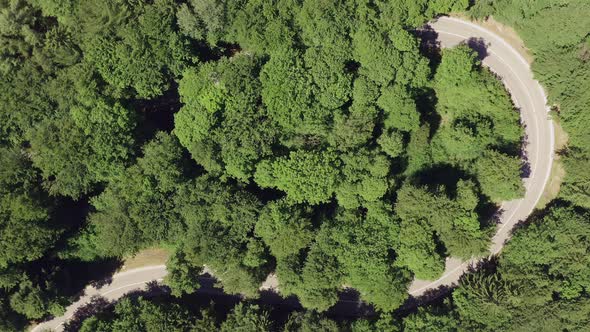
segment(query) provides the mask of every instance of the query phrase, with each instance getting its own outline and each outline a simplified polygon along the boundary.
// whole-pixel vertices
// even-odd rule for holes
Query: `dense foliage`
[[[268,331],[271,323],[268,318],[268,313],[259,309],[256,305],[244,305],[240,304],[233,308],[232,312],[228,314],[222,322],[217,322],[212,309],[203,309],[197,315],[188,310],[187,306],[166,301],[151,300],[141,297],[128,297],[121,300],[112,308],[107,308],[99,313],[84,320],[79,331],[84,332],[113,332],[118,331],[123,332],[132,330],[153,332],[164,331],[230,331]]]
[[[268,307],[249,302],[240,303],[232,307],[220,306],[212,303],[207,307],[194,308],[191,303],[176,301],[166,296],[151,297],[137,296],[128,296],[119,301],[114,306],[98,301],[94,314],[78,322],[66,326],[66,331],[72,331],[80,324],[79,332],[146,331],[152,332],[169,331],[187,331],[198,332],[221,331],[226,332],[239,331],[256,332],[279,331],[289,332],[302,331],[317,331],[336,332],[350,325],[347,323],[337,322],[313,312],[301,312],[286,310],[281,315],[287,314],[286,320],[271,320],[272,309]]]
[[[468,9],[470,0],[186,0],[0,0],[0,249],[0,330],[20,329],[24,321],[60,314],[71,296],[58,281],[66,278],[62,266],[129,256],[151,245],[172,248],[167,281],[176,297],[198,290],[200,273],[213,273],[226,292],[256,298],[260,285],[272,271],[282,296],[295,295],[305,308],[323,312],[333,306],[344,288],[356,288],[361,298],[383,313],[379,321],[355,321],[352,330],[533,330],[547,326],[576,330],[588,323],[586,242],[590,204],[588,106],[588,5],[583,0],[479,0],[469,11],[479,18],[490,14],[515,27],[535,55],[534,71],[549,90],[549,97],[571,139],[564,154],[568,173],[561,192],[562,198],[517,233],[496,266],[466,276],[457,290],[440,306],[422,308],[403,319],[389,317],[408,298],[407,288],[412,278],[435,279],[442,273],[446,257],[485,256],[494,227],[487,222],[489,206],[522,196],[519,116],[501,82],[479,63],[476,54],[464,45],[441,52],[440,57],[427,58],[412,30],[439,14]],[[268,330],[274,323],[256,307],[238,306],[223,322],[204,312],[195,314],[178,304],[163,304],[139,298],[122,300],[111,312],[86,320],[83,331],[174,330]],[[338,330],[338,325],[309,312],[291,317],[284,330]]]

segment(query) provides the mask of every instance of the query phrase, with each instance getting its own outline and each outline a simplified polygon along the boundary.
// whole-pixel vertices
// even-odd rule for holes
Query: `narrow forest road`
[[[490,31],[472,23],[454,18],[442,17],[428,25],[437,35],[437,40],[442,47],[451,47],[466,41],[474,41],[483,42],[484,46],[480,53],[484,53],[482,63],[489,68],[500,77],[511,94],[514,103],[520,110],[522,123],[525,129],[525,154],[530,170],[528,177],[523,180],[526,190],[524,198],[502,203],[498,229],[492,240],[490,251],[491,255],[499,253],[510,236],[512,229],[519,221],[524,220],[531,214],[541,197],[550,176],[553,161],[554,145],[554,129],[548,113],[547,101],[545,93],[538,81],[534,80],[533,74],[527,61],[510,45],[500,37]],[[448,258],[446,264],[445,273],[436,281],[414,280],[410,288],[409,293],[414,296],[419,296],[432,289],[456,283],[460,278],[476,260],[464,261],[454,258]]]
[[[126,272],[118,273],[113,275],[111,284],[99,288],[89,285],[84,290],[84,295],[74,303],[67,307],[64,315],[42,323],[34,327],[30,332],[57,331],[63,331],[63,324],[73,317],[77,310],[90,302],[94,296],[100,296],[112,301],[116,300],[129,292],[141,289],[145,289],[146,285],[152,281],[161,281],[167,273],[165,265],[160,265],[134,269]]]
[[[429,25],[438,35],[437,39],[443,47],[451,47],[469,39],[480,39],[485,41],[487,54],[482,62],[502,78],[516,105],[521,111],[521,118],[526,134],[526,157],[530,166],[530,176],[524,179],[526,190],[525,198],[503,203],[499,226],[490,249],[490,254],[496,254],[501,250],[513,227],[520,221],[525,219],[533,211],[543,192],[552,168],[554,144],[554,132],[552,123],[549,118],[544,90],[534,78],[529,65],[523,57],[507,43],[495,34],[479,26],[454,18],[442,17]],[[73,316],[77,309],[88,303],[93,296],[99,295],[111,300],[116,300],[128,292],[143,288],[151,281],[160,281],[167,273],[164,265],[140,268],[113,275],[112,283],[99,289],[89,286],[85,289],[85,295],[68,307],[64,315],[42,323],[33,328],[31,332],[40,332],[46,330],[61,331],[64,323]],[[447,262],[444,274],[436,281],[414,280],[408,292],[414,296],[419,296],[429,290],[456,283],[474,261],[463,262],[451,257]]]

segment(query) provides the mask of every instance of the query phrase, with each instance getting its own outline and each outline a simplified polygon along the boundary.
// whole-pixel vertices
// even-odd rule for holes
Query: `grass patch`
[[[543,193],[536,207],[540,209],[544,208],[547,204],[558,196],[561,184],[566,174],[566,172],[562,160],[562,158],[558,152],[562,150],[566,147],[568,140],[568,136],[559,123],[554,120],[553,122],[555,134],[555,151],[554,160],[550,176]]]
[[[165,264],[170,254],[169,250],[162,248],[148,248],[150,249],[145,249],[133,256],[125,259],[121,272],[147,266],[153,266]]]

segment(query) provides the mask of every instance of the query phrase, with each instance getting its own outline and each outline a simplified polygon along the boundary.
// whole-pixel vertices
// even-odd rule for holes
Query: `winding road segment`
[[[521,122],[525,130],[525,142],[523,148],[530,171],[527,177],[523,179],[526,191],[524,197],[516,200],[504,202],[500,206],[499,225],[490,248],[490,255],[498,254],[509,239],[513,228],[518,222],[526,219],[533,211],[542,196],[551,173],[554,153],[554,128],[548,112],[546,95],[541,85],[535,80],[529,64],[520,53],[498,35],[476,24],[455,18],[447,17],[441,17],[426,26],[437,34],[437,40],[443,48],[452,47],[471,39],[482,40],[485,44],[486,57],[481,62],[501,78],[509,92],[515,105],[520,111]],[[479,260],[475,259],[464,261],[454,258],[449,258],[446,262],[445,271],[439,279],[433,281],[423,280],[414,280],[410,287],[409,292],[411,296],[420,296],[429,290],[444,286],[449,286],[456,283],[463,274]]]
[[[535,208],[543,193],[552,168],[554,148],[554,129],[548,113],[547,100],[543,88],[534,78],[528,62],[509,44],[496,34],[473,23],[450,17],[442,17],[427,25],[435,32],[442,47],[451,47],[474,38],[485,42],[487,54],[481,63],[488,67],[502,79],[521,115],[521,121],[525,129],[525,154],[530,167],[530,173],[527,178],[523,179],[526,190],[524,198],[502,203],[500,221],[490,248],[490,256],[499,253],[510,236],[512,229],[518,222],[527,218]],[[68,307],[64,315],[42,323],[33,328],[31,332],[39,332],[47,330],[62,331],[64,323],[70,319],[79,308],[90,302],[93,296],[99,295],[109,300],[116,300],[129,292],[144,288],[152,281],[161,281],[167,273],[164,264],[136,269],[113,275],[111,284],[98,289],[91,286],[86,287],[84,294],[79,300]],[[461,261],[455,258],[448,258],[445,271],[439,279],[433,281],[423,280],[414,280],[409,289],[410,295],[417,297],[432,289],[455,284],[476,260]]]
[[[99,296],[111,301],[116,301],[127,293],[141,289],[145,289],[150,282],[154,281],[161,282],[167,273],[165,265],[160,265],[134,269],[125,272],[114,274],[111,279],[112,280],[110,284],[100,288],[89,285],[84,289],[84,295],[75,302],[66,308],[66,312],[61,316],[42,323],[34,327],[30,332],[59,331],[63,331],[63,324],[72,318],[78,309],[91,302],[94,296]]]

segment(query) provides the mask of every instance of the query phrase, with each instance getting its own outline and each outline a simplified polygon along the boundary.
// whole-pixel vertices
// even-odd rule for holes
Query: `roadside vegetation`
[[[468,0],[373,1],[353,0],[153,0],[0,0],[0,331],[20,330],[26,322],[61,314],[98,267],[131,256],[146,248],[169,248],[167,283],[177,298],[196,293],[205,265],[226,293],[256,299],[261,283],[274,271],[282,296],[294,295],[307,311],[291,317],[286,330],[338,330],[347,327],[319,315],[334,305],[344,287],[353,288],[382,315],[378,320],[360,320],[351,324],[353,330],[503,330],[542,329],[540,324],[573,330],[588,324],[587,238],[590,202],[588,104],[588,6],[582,1],[545,0],[534,6],[523,0],[476,1],[471,8]],[[444,269],[445,257],[467,258],[486,255],[495,226],[489,220],[496,204],[523,196],[520,153],[523,136],[519,116],[501,82],[481,65],[476,53],[463,45],[429,57],[412,31],[437,15],[467,10],[478,19],[490,15],[515,28],[535,54],[534,71],[545,86],[571,142],[563,152],[567,173],[560,197],[518,230],[502,256],[463,279],[459,287],[438,305],[421,307],[403,319],[395,311],[408,299],[407,288],[413,278],[436,279]],[[196,312],[175,300],[128,298],[83,323],[82,331],[249,330],[283,329],[261,308],[241,304],[224,320],[211,311]]]

